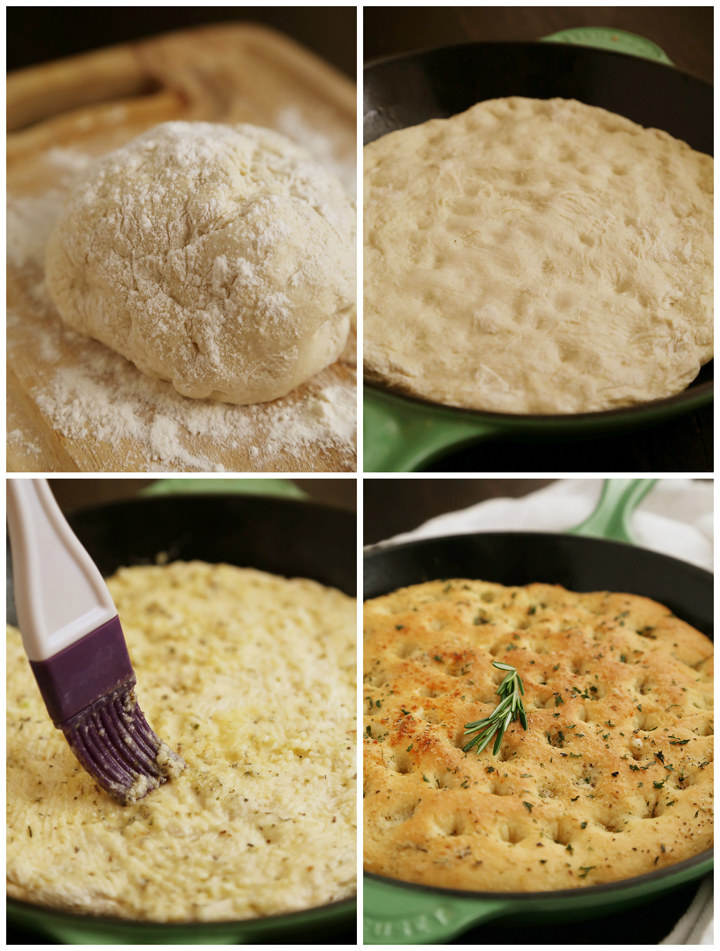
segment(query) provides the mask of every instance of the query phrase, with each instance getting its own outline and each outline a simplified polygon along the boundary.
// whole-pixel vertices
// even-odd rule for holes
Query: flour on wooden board
[[[93,160],[80,152],[54,148],[46,154],[46,162],[63,173],[62,185],[37,198],[8,198],[8,263],[21,272],[26,303],[23,313],[8,311],[9,346],[22,344],[30,348],[41,365],[41,381],[32,394],[38,408],[61,436],[110,443],[116,452],[125,453],[124,468],[140,471],[223,471],[224,467],[212,461],[220,449],[230,452],[242,448],[249,457],[247,471],[294,471],[287,458],[302,450],[312,450],[318,471],[339,467],[347,471],[355,466],[356,388],[341,380],[332,366],[290,396],[267,404],[241,406],[188,399],[179,395],[169,383],[146,376],[125,359],[96,341],[77,334],[61,322],[50,302],[43,279],[44,250],[67,191]],[[319,162],[338,174],[347,189],[353,188],[354,156],[338,160],[330,139],[305,124],[298,110],[285,110],[278,118],[278,129],[308,149]],[[29,435],[9,424],[8,438],[30,455],[40,454],[40,448]],[[72,365],[58,366],[62,356],[72,351]],[[330,451],[335,463],[322,457]]]

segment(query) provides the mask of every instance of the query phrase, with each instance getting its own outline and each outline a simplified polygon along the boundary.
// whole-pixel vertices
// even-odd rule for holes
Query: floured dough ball
[[[171,382],[182,395],[245,404],[280,398],[336,360],[344,346],[355,307],[355,209],[339,183],[306,152],[278,133],[248,125],[170,122],[154,128],[96,163],[89,178],[74,190],[51,236],[45,260],[48,289],[64,321],[76,330],[97,339],[132,361],[142,372]]]

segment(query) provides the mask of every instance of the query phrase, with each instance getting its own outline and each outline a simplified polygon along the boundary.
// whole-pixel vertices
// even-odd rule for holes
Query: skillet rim
[[[225,919],[218,921],[177,921],[165,922],[78,912],[24,900],[6,895],[6,908],[9,913],[14,910],[43,916],[47,914],[59,917],[68,924],[83,929],[105,926],[148,929],[159,932],[171,929],[203,929],[227,931],[232,928],[244,929],[251,925],[253,929],[270,929],[272,925],[291,925],[294,921],[310,930],[314,923],[322,927],[324,922],[313,922],[310,916],[321,915],[337,909],[342,918],[349,922],[354,912],[356,923],[358,892],[357,886],[355,895],[309,908],[255,918]],[[287,504],[328,511],[350,518],[354,515],[350,510],[309,500],[269,495],[193,490],[182,493],[124,498],[75,506],[63,513],[69,519],[112,507],[136,506],[138,502],[153,504],[161,501],[165,504],[178,503],[189,497],[220,500],[227,499]],[[7,541],[8,565],[11,566],[8,537]],[[51,922],[45,926],[49,930],[53,927]],[[357,533],[357,517],[355,513],[355,523]],[[8,597],[6,604],[6,611],[10,602]],[[42,932],[42,923],[37,931]]]
[[[642,415],[642,411],[652,413],[682,406],[688,402],[699,401],[696,411],[714,400],[714,370],[713,366],[713,378],[694,385],[694,380],[682,391],[671,396],[607,410],[571,414],[523,414],[503,413],[452,406],[408,393],[391,384],[384,384],[363,374],[363,385],[384,395],[408,401],[417,406],[448,411],[458,416],[502,424],[549,424],[557,421],[559,427],[584,424],[621,422]],[[374,68],[442,51],[483,46],[505,47],[516,46],[530,47],[539,45],[561,47],[566,49],[587,50],[593,53],[636,60],[641,58],[634,54],[550,40],[529,41],[471,41],[418,48],[373,59],[363,64],[363,87],[366,74]],[[700,84],[712,92],[714,86],[707,81],[671,65],[654,60],[647,60],[647,65],[672,70],[673,74]],[[698,375],[712,362],[714,358],[699,368]],[[365,101],[363,95],[363,126],[365,119]],[[656,420],[651,419],[644,422],[651,423]]]
[[[227,919],[216,921],[175,921],[167,922],[102,915],[85,914],[6,896],[6,903],[9,910],[16,906],[19,910],[35,913],[47,913],[67,919],[69,924],[106,925],[163,930],[170,929],[215,929],[224,931],[231,928],[251,925],[260,927],[266,923],[281,923],[289,919],[296,919],[300,917],[337,908],[342,910],[346,905],[348,912],[357,907],[357,895],[305,909],[266,916],[261,918]],[[311,925],[311,920],[297,923]]]
[[[671,876],[707,861],[714,861],[714,845],[709,848],[676,864],[629,878],[575,888],[526,892],[481,892],[446,888],[410,882],[385,876],[363,869],[363,875],[379,883],[453,897],[497,902],[505,899],[511,901],[571,900],[586,895],[597,895],[652,883]]]
[[[642,60],[651,65],[673,70],[673,73],[703,84],[712,89],[714,84],[691,73],[680,70],[677,66],[657,60],[646,58],[634,53],[630,53],[620,50],[605,49],[587,44],[539,38],[535,40],[471,40],[464,42],[452,43],[419,47],[367,60],[363,64],[363,74],[368,69],[405,58],[409,58],[416,55],[436,52],[441,50],[456,49],[466,47],[489,46],[505,47],[514,46],[534,46],[538,45],[560,47],[577,50],[589,50],[595,53],[604,54],[637,60]]]
[[[701,577],[706,576],[706,580],[713,585],[714,573],[706,568],[656,550],[622,541],[595,536],[579,535],[572,535],[568,533],[526,530],[498,530],[480,531],[421,537],[398,543],[389,543],[384,541],[363,547],[363,569],[367,560],[381,554],[404,550],[426,544],[479,537],[496,536],[516,536],[520,537],[535,536],[552,539],[580,539],[585,543],[599,543],[603,545],[616,546],[656,558],[664,559],[687,570],[697,574]],[[367,600],[363,586],[363,602]],[[399,589],[395,588],[385,593],[389,593]],[[384,595],[373,595],[374,599]],[[704,635],[709,637],[714,643],[714,637]],[[436,578],[430,580],[445,580]]]

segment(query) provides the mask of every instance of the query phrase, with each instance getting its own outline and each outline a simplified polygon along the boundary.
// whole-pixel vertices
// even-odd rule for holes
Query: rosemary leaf
[[[463,747],[463,751],[468,752],[475,746],[478,754],[482,752],[495,735],[493,755],[497,755],[505,731],[512,722],[519,719],[524,730],[528,729],[526,713],[522,699],[524,688],[520,677],[513,666],[500,662],[493,662],[493,666],[501,670],[506,671],[506,675],[495,693],[501,697],[500,702],[490,716],[480,720],[465,724],[465,735],[478,734]]]

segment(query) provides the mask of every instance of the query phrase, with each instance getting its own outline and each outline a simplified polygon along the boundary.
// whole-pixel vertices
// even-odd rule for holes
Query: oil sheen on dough
[[[537,100],[516,97],[483,102],[448,120],[435,120],[386,135],[365,147],[364,201],[365,205],[364,336],[365,372],[372,379],[438,403],[505,413],[562,414],[604,410],[669,396],[683,390],[712,357],[713,160],[664,132],[645,128],[610,112],[567,99]]]
[[[356,885],[355,717],[356,713],[356,607],[353,599],[309,580],[288,580],[249,569],[180,562],[171,565],[122,569],[110,582],[137,675],[139,703],[151,724],[189,764],[183,774],[132,806],[122,807],[96,788],[48,717],[15,630],[8,630],[7,839],[8,895],[76,912],[161,921],[207,921],[254,918],[312,907],[353,895]]]

